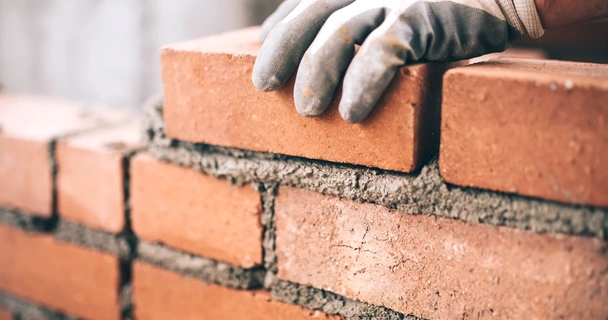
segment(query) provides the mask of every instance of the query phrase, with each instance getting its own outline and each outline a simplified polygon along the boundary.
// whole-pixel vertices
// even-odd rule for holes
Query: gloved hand
[[[486,53],[504,51],[526,34],[538,38],[544,32],[533,0],[286,0],[264,24],[261,35],[265,40],[254,66],[252,81],[259,90],[271,91],[276,89],[287,80],[299,65],[295,84],[294,97],[297,111],[304,116],[317,116],[327,108],[344,73],[343,92],[339,108],[342,117],[352,123],[361,121],[369,114],[394,76],[397,69],[407,63],[422,61],[455,61],[479,56]],[[355,44],[362,45],[355,56]]]

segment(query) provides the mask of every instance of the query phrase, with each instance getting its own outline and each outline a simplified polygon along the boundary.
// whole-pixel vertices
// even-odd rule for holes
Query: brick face
[[[64,243],[58,242],[51,235],[45,234],[29,234],[0,225],[0,291],[76,316],[93,319],[120,319],[120,309],[118,304],[119,280],[119,263],[117,257]]]
[[[608,65],[562,62],[504,59],[452,70],[445,76],[440,157],[440,171],[445,180],[454,184],[514,193],[570,203],[608,207],[608,168],[604,161],[608,156],[608,103]]]
[[[133,158],[131,172],[132,219],[133,229],[138,236],[150,242],[161,242],[171,247],[247,268],[262,264],[262,248],[261,199],[259,193],[249,186],[232,186],[225,180],[216,179],[193,170],[162,162],[146,154],[141,154]]]
[[[12,314],[8,311],[6,310],[0,309],[0,320],[13,320],[13,318]]]
[[[330,317],[322,313],[287,304],[273,300],[268,292],[236,290],[216,285],[206,283],[202,281],[183,277],[175,273],[142,263],[137,261],[134,265],[134,281],[133,292],[136,318],[140,320],[157,319],[288,319],[296,320],[313,319],[339,319],[335,317]]]
[[[460,221],[419,215],[411,215],[370,204],[364,204],[321,195],[310,191],[281,187],[276,200],[276,252],[278,259],[278,278],[332,291],[354,299],[385,306],[404,313],[431,319],[480,318],[598,319],[608,317],[608,306],[605,302],[608,292],[608,245],[600,240],[580,237],[529,233],[507,228],[479,224],[471,225]]]
[[[97,109],[84,113],[80,105],[57,100],[5,93],[0,93],[0,182],[0,206],[18,209],[25,212],[44,217],[49,217],[52,213],[52,177],[49,144],[52,139],[69,133],[92,128],[124,119],[127,115],[120,111],[113,111]]]
[[[422,64],[401,69],[382,100],[369,117],[363,123],[355,125],[346,123],[339,115],[336,100],[322,116],[312,119],[301,116],[296,112],[292,96],[293,80],[277,91],[269,93],[258,92],[251,82],[251,72],[260,44],[256,42],[258,29],[250,28],[226,34],[169,46],[163,49],[161,57],[165,97],[164,116],[167,136],[180,140],[269,152],[368,166],[397,171],[411,171],[420,166],[436,152],[438,135],[441,77],[448,65],[438,64]]]
[[[41,217],[50,217],[52,213],[52,176],[48,142],[26,141],[5,136],[0,132],[0,181],[0,206],[18,209]]]
[[[57,179],[58,209],[60,217],[81,223],[91,227],[117,233],[123,230],[125,225],[124,191],[123,190],[124,176],[123,159],[125,154],[138,148],[139,132],[137,122],[123,125],[91,132],[73,137],[58,143],[56,152],[58,171]]]

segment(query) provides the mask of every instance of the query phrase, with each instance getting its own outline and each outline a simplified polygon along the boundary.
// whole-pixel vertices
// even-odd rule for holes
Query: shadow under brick
[[[231,288],[240,289],[254,289],[261,288],[263,283],[266,272],[264,268],[260,267],[249,269],[245,269],[225,263],[197,256],[170,248],[163,245],[140,241],[137,247],[137,259],[144,262],[169,270],[182,275],[202,280],[207,282],[226,286]]]
[[[406,174],[385,171],[369,168],[277,155],[188,143],[168,139],[165,134],[162,117],[162,100],[152,100],[144,109],[144,136],[150,152],[160,159],[197,170],[212,176],[226,178],[237,184],[256,182],[272,185],[284,185],[306,189],[342,198],[381,205],[410,214],[421,214],[456,219],[474,223],[483,223],[500,226],[506,226],[539,233],[559,233],[586,236],[608,240],[608,209],[572,205],[509,194],[447,185],[440,176],[437,160],[433,160],[416,173]]]

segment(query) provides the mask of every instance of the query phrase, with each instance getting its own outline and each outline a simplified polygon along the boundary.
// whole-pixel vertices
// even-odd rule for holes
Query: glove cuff
[[[534,38],[538,38],[543,35],[544,31],[536,7],[534,0],[496,0],[496,2],[500,7],[502,12],[509,23],[513,26],[523,35],[528,35]]]
[[[541,37],[544,33],[544,29],[541,22],[534,0],[513,0],[513,4],[517,13],[519,19],[525,28],[528,35],[533,38],[537,38]]]

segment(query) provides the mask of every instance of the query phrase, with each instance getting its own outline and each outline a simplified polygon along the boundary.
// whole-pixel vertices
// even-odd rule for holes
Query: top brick
[[[58,137],[123,120],[128,116],[122,111],[91,109],[84,110],[80,105],[59,100],[23,95],[0,93],[0,182],[0,206],[24,211],[37,216],[48,217],[52,215],[52,171],[50,154],[51,142]]]
[[[374,167],[389,170],[408,172],[414,170],[436,153],[438,138],[441,78],[448,64],[421,64],[402,68],[377,107],[363,123],[355,125],[349,124],[342,120],[338,112],[337,99],[322,116],[313,119],[300,116],[295,109],[292,95],[293,79],[277,91],[270,93],[258,92],[251,82],[251,73],[260,44],[256,41],[259,29],[255,27],[230,33],[168,46],[162,50],[162,66],[165,98],[164,117],[167,134],[170,138],[193,142],[282,154]]]
[[[570,203],[608,207],[608,168],[605,161],[608,157],[608,65],[539,60],[499,59],[450,71],[445,77],[440,156],[440,171],[445,180],[455,184],[514,193]]]

